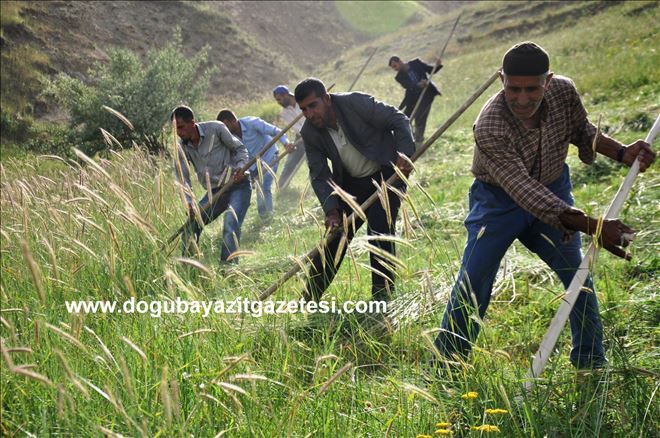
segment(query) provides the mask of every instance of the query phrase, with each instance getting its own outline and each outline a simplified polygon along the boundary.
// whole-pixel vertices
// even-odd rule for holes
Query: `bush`
[[[23,115],[19,113],[10,113],[6,111],[2,111],[0,114],[0,140],[12,142],[23,142],[28,138],[28,134],[32,126],[33,121],[31,117]]]
[[[78,133],[72,131],[69,127],[64,124],[58,123],[51,123],[41,124],[37,123],[30,128],[28,134],[28,139],[22,142],[17,144],[18,149],[27,151],[38,154],[56,155],[65,158],[76,159],[72,147],[85,151],[93,150],[95,146],[89,142],[82,142]]]
[[[92,155],[107,148],[99,127],[109,132],[125,147],[130,147],[133,141],[148,144],[152,152],[160,152],[163,148],[162,134],[164,125],[169,122],[169,114],[176,105],[184,103],[194,107],[207,90],[211,76],[216,70],[205,68],[207,57],[207,47],[190,57],[184,55],[180,33],[176,32],[173,41],[163,48],[147,53],[146,65],[142,65],[136,53],[123,49],[114,49],[108,52],[109,60],[103,63],[96,63],[89,72],[90,85],[62,73],[47,85],[46,95],[53,97],[69,111],[71,119],[71,132],[78,133],[78,143],[86,154]],[[103,109],[104,104],[125,115],[134,127],[133,132],[113,115]]]
[[[280,105],[274,102],[270,101],[264,104],[260,108],[259,117],[273,124],[277,124],[280,114],[282,109]],[[285,126],[280,126],[281,129]]]

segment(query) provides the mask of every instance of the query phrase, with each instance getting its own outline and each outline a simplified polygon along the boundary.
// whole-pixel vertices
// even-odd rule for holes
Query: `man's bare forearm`
[[[616,140],[604,134],[600,133],[598,139],[596,147],[596,151],[601,154],[608,157],[617,162],[621,162],[623,155],[623,151],[625,151],[625,146]]]
[[[570,230],[577,231],[590,235],[594,233],[597,227],[597,220],[587,215],[581,210],[574,208],[570,208],[563,212],[559,217],[562,224],[565,227]]]

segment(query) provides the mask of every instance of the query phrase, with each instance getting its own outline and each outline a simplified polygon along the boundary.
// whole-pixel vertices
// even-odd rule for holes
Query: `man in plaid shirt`
[[[567,289],[582,258],[580,232],[596,235],[598,220],[573,207],[569,169],[566,163],[569,142],[577,146],[580,160],[588,165],[594,161],[596,152],[630,166],[639,155],[641,172],[654,162],[655,154],[648,144],[640,140],[626,146],[602,134],[597,139],[595,150],[593,146],[596,129],[590,122],[573,82],[568,78],[554,75],[549,69],[549,57],[542,48],[532,42],[523,42],[512,47],[504,56],[501,77],[503,88],[484,105],[474,126],[475,148],[472,169],[475,179],[469,194],[469,214],[465,221],[468,236],[460,270],[444,315],[435,345],[443,357],[451,359],[454,354],[463,358],[467,356],[479,332],[479,324],[470,318],[477,305],[479,317],[483,318],[489,303],[493,284],[501,259],[517,238],[554,270]],[[592,280],[588,277],[570,316],[573,347],[569,359],[578,368],[601,367],[607,363],[602,343],[603,332]],[[633,230],[619,220],[604,220],[599,237],[600,245],[619,258],[631,259],[624,249],[629,243]]]

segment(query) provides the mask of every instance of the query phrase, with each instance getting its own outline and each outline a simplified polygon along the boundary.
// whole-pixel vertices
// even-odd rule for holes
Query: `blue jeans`
[[[472,292],[477,304],[479,317],[483,318],[490,301],[492,288],[501,260],[516,238],[538,256],[558,275],[566,289],[569,285],[582,259],[580,234],[576,232],[568,242],[562,242],[562,232],[542,222],[516,204],[501,188],[476,180],[470,189],[469,202],[470,211],[465,221],[468,234],[461,267],[441,324],[441,330],[435,341],[435,345],[443,356],[448,357],[455,353],[466,358],[479,332],[479,324],[469,317],[474,311]],[[598,304],[590,275],[583,286],[590,292],[581,291],[570,315],[572,338],[571,362],[578,368],[602,365],[605,361],[602,342],[603,330],[599,315]],[[569,169],[565,164],[561,177],[546,187],[569,205],[573,205]]]
[[[223,237],[220,260],[225,262],[230,254],[236,251],[240,241],[241,227],[250,203],[251,191],[250,182],[247,177],[242,181],[233,185],[231,189],[220,197],[215,203],[211,211],[202,214],[202,218],[204,225],[209,224],[225,211],[223,229]],[[189,239],[194,235],[197,243],[203,228],[194,220],[191,225],[184,230],[183,235],[183,254],[187,255],[188,243]],[[199,202],[200,211],[209,201],[208,192]],[[214,189],[212,193],[216,193],[220,189]],[[232,262],[239,262],[236,257]]]
[[[266,218],[273,213],[273,206],[272,185],[274,181],[274,176],[272,175],[277,173],[278,163],[271,167],[272,173],[264,167],[262,169],[263,181],[259,179],[257,170],[252,171],[253,181],[255,183],[257,195],[257,205],[258,213],[261,218]]]

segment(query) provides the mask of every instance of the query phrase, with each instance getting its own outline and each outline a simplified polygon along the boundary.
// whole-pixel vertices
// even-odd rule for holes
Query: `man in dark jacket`
[[[415,114],[414,121],[415,125],[414,136],[415,141],[418,147],[422,144],[424,138],[424,134],[426,123],[434,98],[441,94],[435,83],[428,80],[430,75],[443,67],[440,58],[434,66],[426,63],[417,58],[405,63],[397,56],[392,56],[389,61],[388,65],[397,72],[395,78],[398,83],[406,90],[404,98],[399,106],[406,116],[410,117],[424,88],[429,87],[423,97]]]
[[[375,100],[372,96],[357,92],[328,94],[324,85],[319,79],[309,78],[299,83],[295,90],[295,98],[306,119],[301,131],[305,145],[312,186],[323,208],[326,228],[331,231],[344,226],[344,234],[340,233],[325,246],[325,257],[317,256],[313,261],[304,295],[306,299],[319,299],[334,277],[352,237],[363,221],[356,218],[355,227],[343,220],[342,216],[351,214],[351,208],[336,192],[340,190],[353,197],[359,205],[375,192],[374,182],[379,184],[393,174],[396,165],[406,177],[412,168],[408,159],[415,151],[408,118],[396,108]],[[393,255],[395,251],[394,242],[377,237],[394,235],[400,199],[393,191],[387,190],[388,213],[384,209],[383,202],[376,202],[364,212],[366,216],[370,243],[381,250]],[[390,262],[373,252],[369,254],[372,270],[372,295],[375,300],[387,300],[393,292],[393,274]],[[404,191],[406,186],[400,181],[394,185],[398,191]],[[332,172],[328,165],[328,159],[332,164]]]

